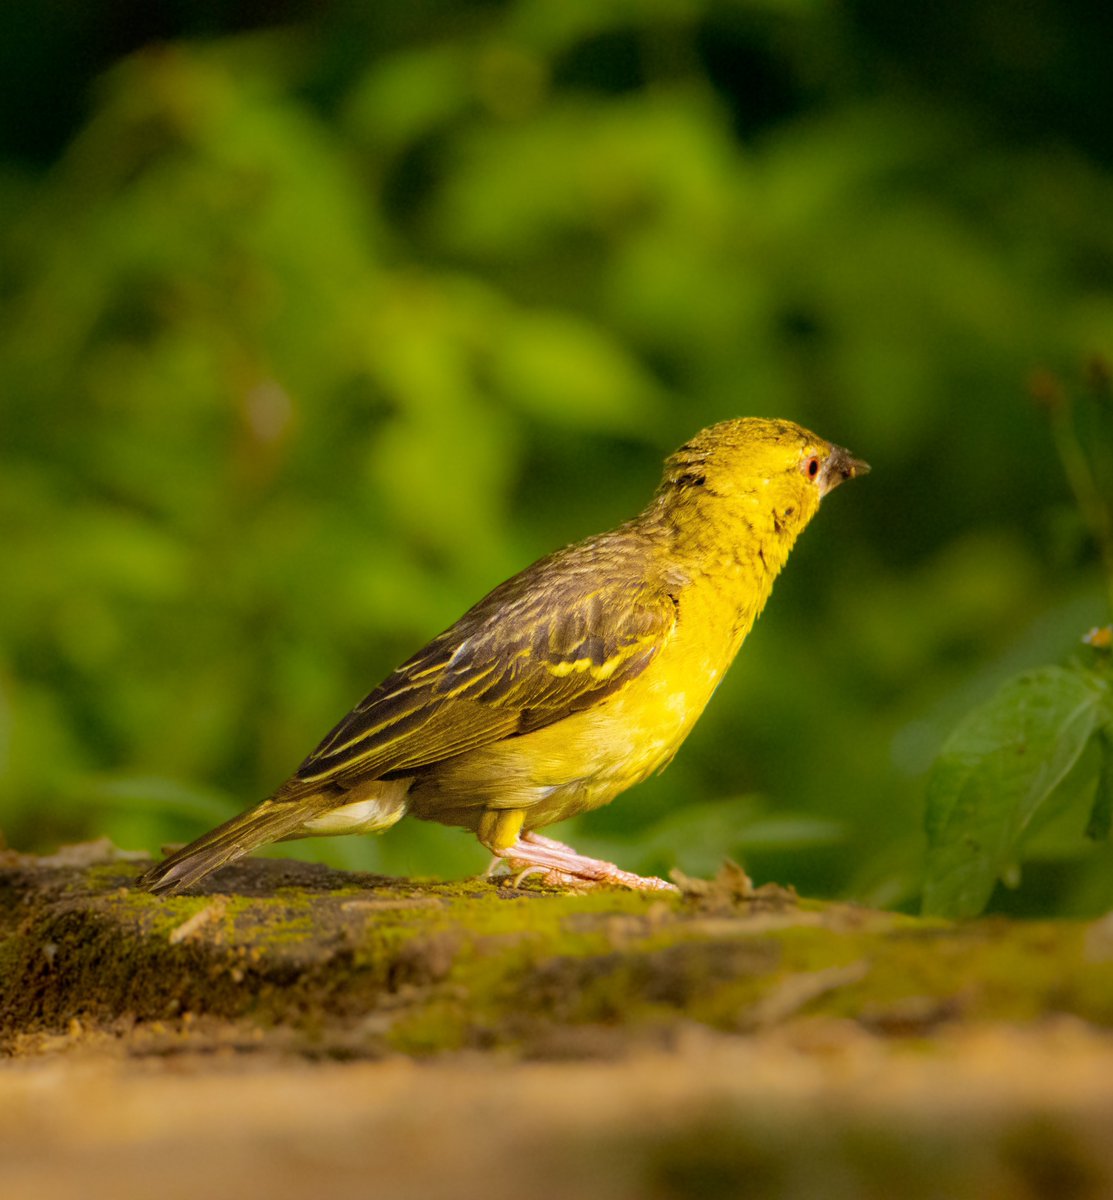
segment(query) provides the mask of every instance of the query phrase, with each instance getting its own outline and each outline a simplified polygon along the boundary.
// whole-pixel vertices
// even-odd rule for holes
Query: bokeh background
[[[641,870],[712,871],[725,854],[805,892],[908,907],[920,888],[924,773],[955,720],[1018,668],[1061,659],[1109,612],[1095,554],[1076,515],[1028,380],[1043,369],[1074,385],[1113,344],[1113,30],[1106,5],[1075,0],[944,0],[926,7],[867,0],[590,0],[158,3],[5,4],[0,17],[0,830],[20,850],[105,834],[132,849],[188,838],[272,790],[356,699],[486,590],[542,553],[632,515],[652,493],[662,456],[704,424],[741,414],[793,417],[873,462],[874,474],[834,495],[803,539],[742,656],[669,772],[563,831],[580,846]],[[349,866],[426,875],[469,873],[487,860],[470,835],[409,821],[382,838],[329,839],[282,848]],[[1070,913],[1113,903],[1111,854],[1075,839],[1047,845],[1011,905]]]

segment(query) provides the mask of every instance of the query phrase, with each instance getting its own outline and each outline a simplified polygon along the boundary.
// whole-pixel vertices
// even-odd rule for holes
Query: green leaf
[[[928,914],[956,917],[975,915],[984,908],[998,879],[1016,866],[1024,837],[1037,817],[1051,818],[1071,792],[1062,787],[1103,719],[1104,686],[1091,672],[1049,666],[1029,672],[1005,684],[989,702],[969,715],[945,743],[928,782],[926,817],[928,847],[923,909]]]

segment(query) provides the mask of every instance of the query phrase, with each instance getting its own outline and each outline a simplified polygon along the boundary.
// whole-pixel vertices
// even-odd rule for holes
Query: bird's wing
[[[675,588],[646,582],[640,571],[607,570],[596,560],[561,569],[542,563],[496,589],[452,626],[394,672],[340,722],[297,771],[298,791],[305,785],[349,787],[359,780],[400,777],[448,757],[555,723],[615,693],[643,671],[672,635],[677,615]]]

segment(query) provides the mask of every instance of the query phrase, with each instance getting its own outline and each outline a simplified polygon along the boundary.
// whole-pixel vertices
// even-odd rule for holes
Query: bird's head
[[[721,541],[756,540],[760,548],[772,543],[783,551],[781,560],[818,508],[822,497],[846,480],[870,471],[867,463],[790,421],[755,418],[741,418],[719,423],[697,434],[666,461],[664,477],[654,500],[659,511],[679,519],[680,525],[709,524],[707,532]]]

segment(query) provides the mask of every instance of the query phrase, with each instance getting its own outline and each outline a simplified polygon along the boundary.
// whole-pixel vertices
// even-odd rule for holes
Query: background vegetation
[[[670,771],[568,831],[581,844],[640,869],[706,871],[730,853],[760,876],[879,904],[915,904],[922,879],[924,779],[933,757],[961,716],[1022,668],[1063,661],[1110,612],[1097,557],[1026,383],[1038,367],[1072,381],[1113,346],[1113,88],[1103,5],[946,0],[917,12],[875,0],[579,0],[151,5],[93,0],[81,6],[5,6],[0,20],[0,538],[0,829],[20,849],[105,833],[129,847],[185,838],[270,791],[362,693],[487,589],[546,550],[632,515],[655,486],[660,458],[699,426],[742,413],[793,417],[872,461],[875,473],[834,496],[805,537],[736,667]],[[1096,911],[1113,903],[1113,852],[1080,839],[1089,804],[1043,836],[994,906],[1026,911]],[[408,823],[384,837],[299,844],[340,864],[424,874],[472,872],[486,859],[466,834]]]

